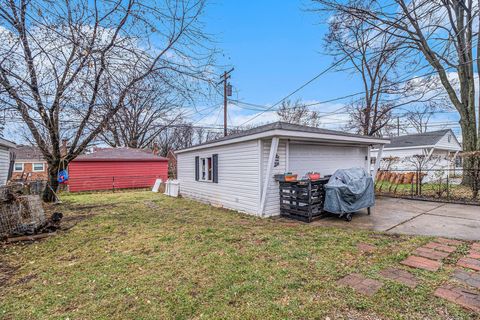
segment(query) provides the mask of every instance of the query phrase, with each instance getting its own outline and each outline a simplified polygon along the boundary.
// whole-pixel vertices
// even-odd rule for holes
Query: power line
[[[331,70],[345,60],[346,60],[347,56],[342,59],[338,60],[338,61],[315,76],[286,96],[274,104],[270,107],[260,113],[256,115],[252,118],[246,121],[239,126],[243,126],[247,123],[250,122],[261,115],[270,110],[274,108],[279,104],[287,99],[320,77]]]

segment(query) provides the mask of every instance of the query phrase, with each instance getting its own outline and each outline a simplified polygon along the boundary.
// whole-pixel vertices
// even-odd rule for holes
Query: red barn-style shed
[[[160,178],[164,180],[168,179],[168,159],[154,154],[150,151],[140,149],[126,148],[97,148],[94,152],[79,156],[69,164],[69,191],[73,192],[97,190],[109,190],[129,188],[139,188],[152,187],[156,179]]]

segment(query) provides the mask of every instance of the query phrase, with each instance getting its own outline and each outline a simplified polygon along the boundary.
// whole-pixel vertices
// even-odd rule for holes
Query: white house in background
[[[462,147],[451,129],[444,130],[434,131],[430,132],[400,136],[391,138],[391,143],[385,147],[381,156],[383,159],[390,158],[397,158],[397,160],[392,162],[390,169],[395,170],[415,171],[416,167],[412,162],[413,155],[423,155],[430,159],[422,170],[428,169],[433,170],[457,169],[461,170],[461,164],[458,157],[458,153],[462,150]],[[372,149],[371,156],[373,162],[378,157],[378,149]]]
[[[273,175],[288,172],[296,173],[300,177],[311,171],[320,172],[321,176],[333,174],[335,170],[342,168],[361,167],[368,169],[370,165],[370,149],[372,145],[379,145],[381,149],[389,140],[356,135],[330,130],[276,122],[185,149],[176,151],[177,159],[177,174],[180,185],[180,192],[182,196],[195,199],[199,201],[259,216],[272,216],[280,214],[279,187]]]
[[[9,141],[2,138],[0,138],[0,186],[5,185],[13,168],[12,167],[13,163],[11,157],[11,149],[17,147],[14,143]]]

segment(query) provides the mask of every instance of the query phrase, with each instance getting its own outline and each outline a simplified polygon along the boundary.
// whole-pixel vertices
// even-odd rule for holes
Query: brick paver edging
[[[400,262],[402,264],[410,267],[422,269],[430,271],[437,271],[442,266],[441,262],[434,260],[429,259],[422,257],[415,256],[411,255],[406,259]]]
[[[443,298],[449,301],[457,304],[465,308],[472,310],[476,312],[480,312],[480,296],[477,292],[449,285],[444,285],[436,290],[434,294],[435,296]]]
[[[458,269],[454,271],[453,277],[454,279],[461,283],[475,288],[480,289],[480,272],[470,272],[463,269]]]
[[[398,282],[407,286],[413,289],[417,286],[418,282],[416,277],[412,274],[405,270],[397,268],[392,267],[381,270],[379,274],[383,277]]]
[[[337,281],[337,284],[350,287],[354,289],[358,292],[364,294],[368,296],[373,296],[383,285],[382,283],[376,280],[371,279],[367,278],[360,274],[356,273],[352,273]]]

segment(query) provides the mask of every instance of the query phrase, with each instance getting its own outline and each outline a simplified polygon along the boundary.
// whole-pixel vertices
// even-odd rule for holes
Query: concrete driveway
[[[355,214],[351,222],[344,221],[335,217],[329,217],[315,221],[313,224],[354,228],[360,228],[369,229],[391,233],[433,236],[437,236],[469,240],[480,240],[480,206],[451,204],[383,197],[378,197],[375,208],[373,208],[370,216],[363,210]]]

